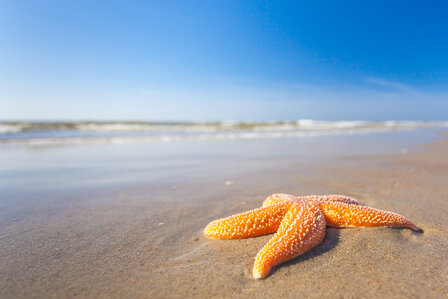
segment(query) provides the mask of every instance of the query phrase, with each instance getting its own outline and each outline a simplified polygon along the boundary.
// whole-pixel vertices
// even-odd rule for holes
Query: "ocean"
[[[361,120],[357,121],[325,121],[301,119],[296,121],[246,122],[229,121],[211,122],[120,122],[116,121],[46,122],[30,122],[26,121],[12,122],[0,122],[0,143],[57,144],[98,143],[167,142],[188,141],[210,141],[244,139],[299,137],[319,136],[347,134],[363,134],[420,129],[425,128],[448,128],[448,121],[388,121],[378,122]]]

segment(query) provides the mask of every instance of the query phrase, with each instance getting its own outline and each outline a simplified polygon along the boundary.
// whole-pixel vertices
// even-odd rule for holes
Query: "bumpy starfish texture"
[[[325,234],[326,226],[339,227],[364,227],[387,226],[408,228],[415,231],[422,232],[419,228],[405,217],[395,213],[364,206],[355,199],[340,195],[309,196],[297,197],[285,194],[275,194],[268,197],[263,203],[262,207],[225,218],[219,219],[208,224],[204,231],[205,236],[214,239],[237,239],[253,237],[275,233],[269,241],[257,254],[253,269],[253,275],[255,279],[265,278],[274,266],[300,255],[317,245],[323,240]]]

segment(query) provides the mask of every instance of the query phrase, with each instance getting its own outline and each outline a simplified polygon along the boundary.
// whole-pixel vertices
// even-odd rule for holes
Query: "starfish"
[[[368,227],[385,226],[406,228],[419,232],[423,231],[406,218],[396,213],[381,210],[365,206],[360,203],[355,199],[341,195],[305,196],[297,197],[286,194],[275,194],[270,196],[265,200],[260,208],[213,221],[207,225],[203,232],[205,236],[212,239],[238,239],[254,237],[268,234],[275,233],[265,246],[257,253],[253,268],[253,278],[258,279],[265,278],[271,270],[275,266],[300,255],[317,245],[323,240],[327,226],[342,228],[347,227]]]

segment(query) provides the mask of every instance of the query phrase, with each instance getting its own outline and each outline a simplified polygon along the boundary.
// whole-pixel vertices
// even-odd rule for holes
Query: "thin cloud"
[[[368,84],[388,90],[406,93],[414,93],[418,91],[416,89],[404,84],[397,82],[384,79],[375,77],[366,77],[365,79],[364,77],[364,82],[368,83]]]

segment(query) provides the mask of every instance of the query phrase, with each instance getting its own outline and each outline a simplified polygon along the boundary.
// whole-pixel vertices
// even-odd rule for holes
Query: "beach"
[[[380,133],[253,139],[248,140],[156,142],[150,143],[38,144],[8,143],[0,144],[0,262],[0,298],[98,297],[185,298],[264,298],[282,296],[289,298],[409,298],[447,298],[448,291],[448,136],[441,130],[412,130]],[[312,250],[278,267],[265,279],[256,281],[251,276],[254,257],[271,236],[237,240],[212,240],[204,237],[202,231],[210,221],[259,207],[264,199],[273,192],[299,195],[322,194],[344,194],[355,198],[369,206],[398,213],[408,218],[423,229],[425,233],[416,233],[406,229],[380,228],[327,229],[324,241]]]

